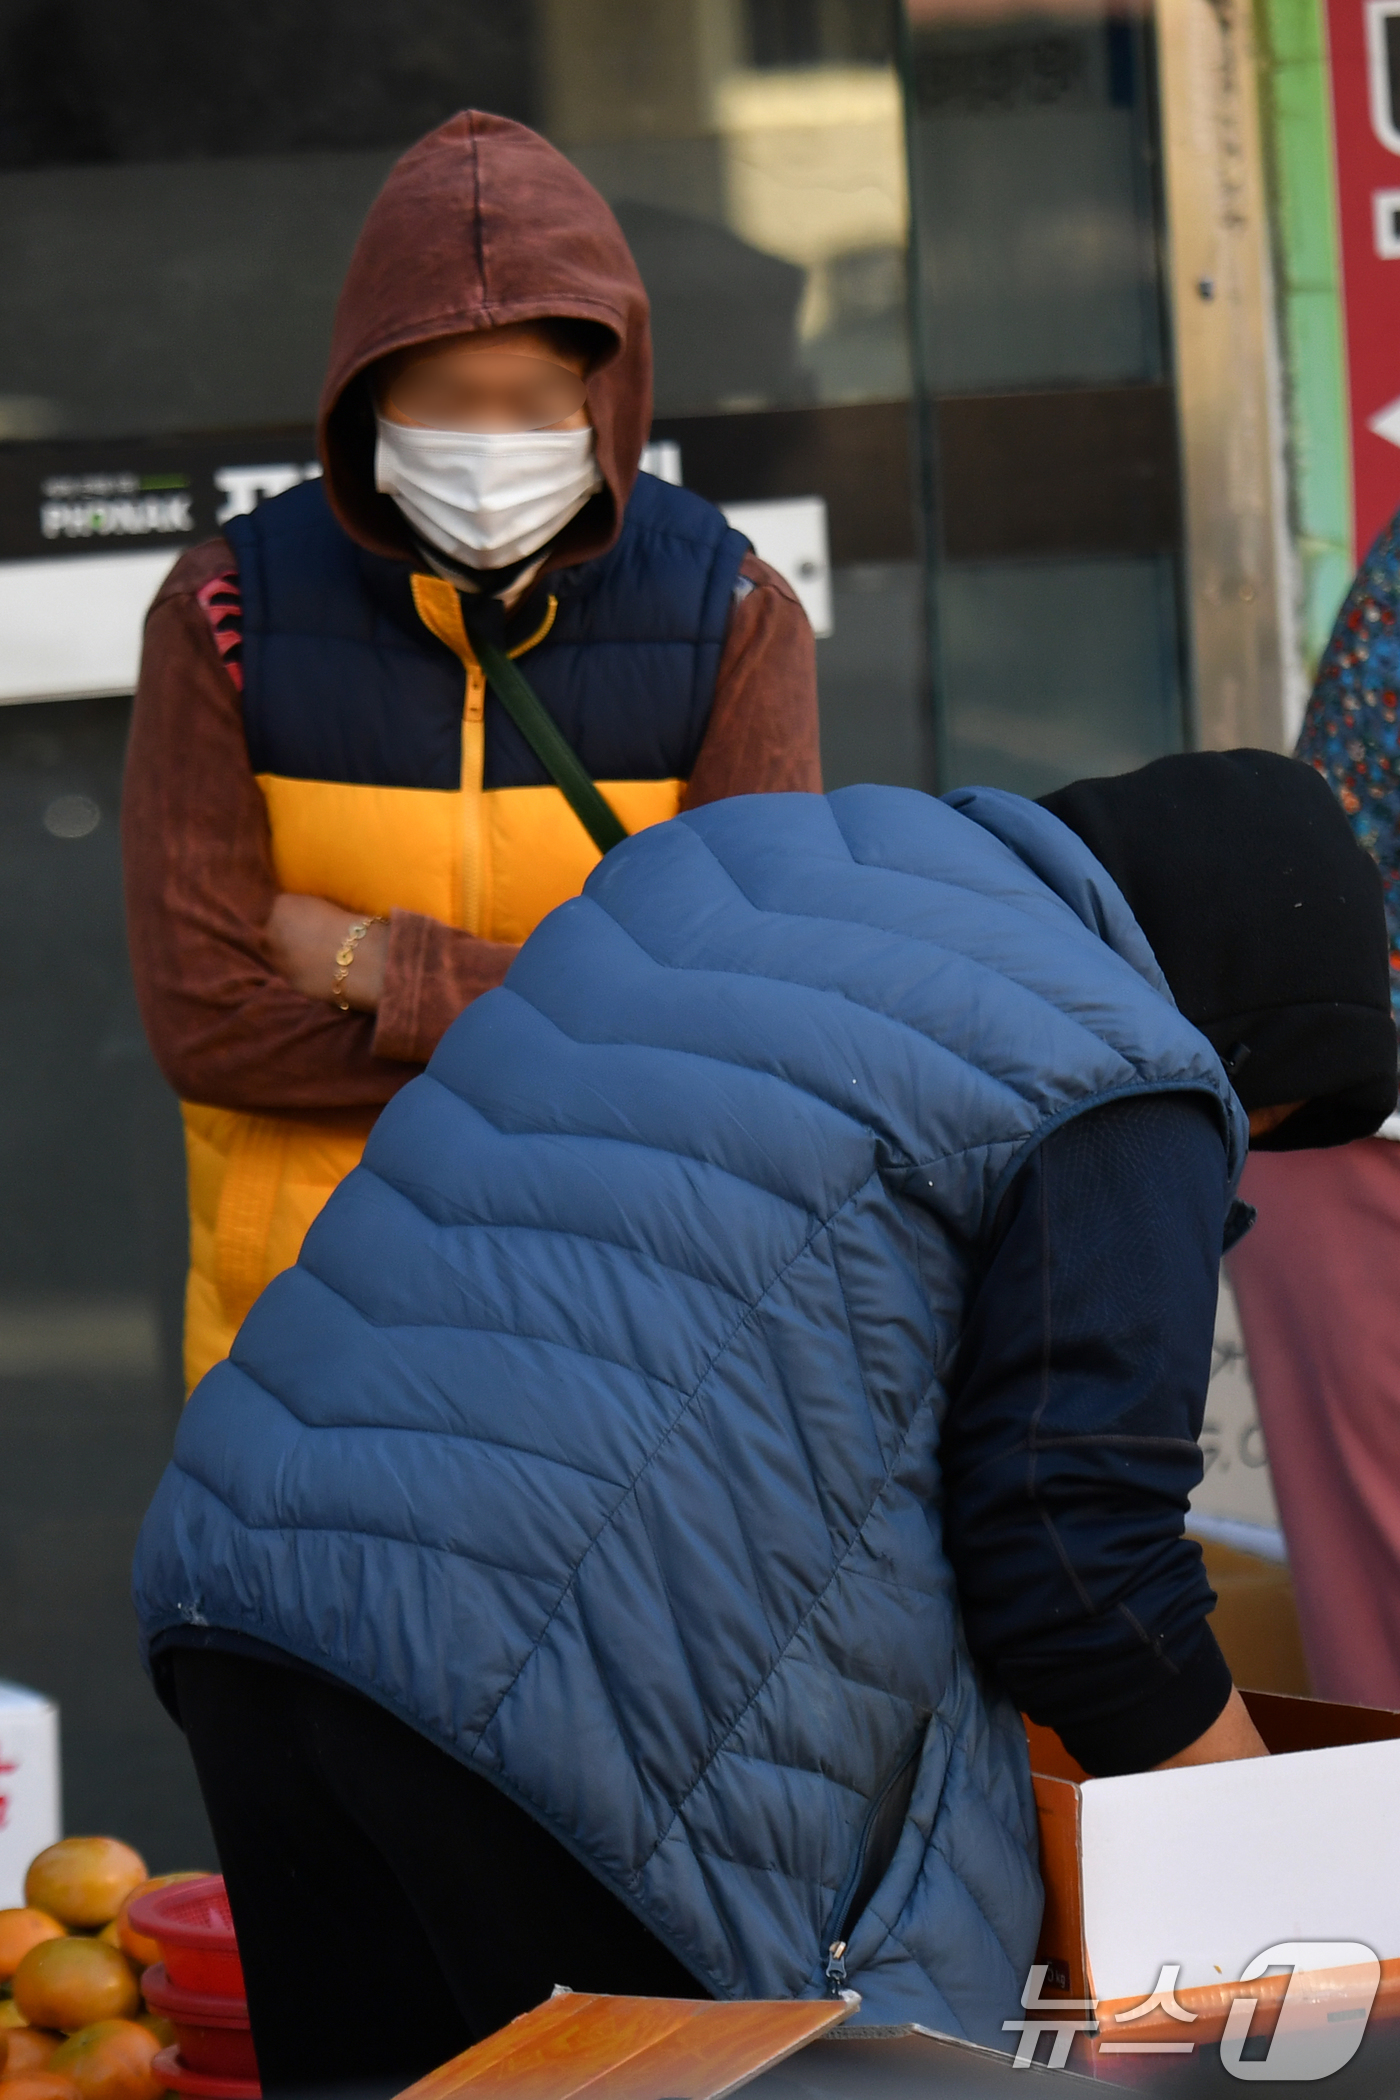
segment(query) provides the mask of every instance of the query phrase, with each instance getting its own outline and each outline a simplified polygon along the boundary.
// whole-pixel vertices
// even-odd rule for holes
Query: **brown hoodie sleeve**
[[[807,618],[789,584],[773,569],[750,553],[741,564],[740,577],[753,587],[732,605],[709,724],[682,806],[687,809],[737,794],[782,791],[821,792],[814,639]],[[379,1055],[424,1062],[462,1008],[501,977],[489,973],[498,955],[508,960],[518,951],[476,940],[433,919],[396,912],[375,1045]]]
[[[132,723],[123,796],[123,842],[130,951],[137,995],[156,1060],[178,1094],[195,1102],[259,1111],[315,1111],[382,1104],[413,1074],[410,1069],[374,1055],[375,1016],[346,1013],[295,991],[270,967],[261,937],[277,893],[263,800],[250,768],[238,694],[195,593],[235,565],[227,542],[213,541],[182,556],[150,611]]]
[[[688,809],[739,794],[789,791],[821,793],[815,643],[810,624],[792,588],[777,571],[750,552],[740,565],[740,580],[754,586],[732,606],[708,728],[682,806]]]
[[[447,1028],[477,996],[501,983],[520,949],[515,945],[481,939],[428,916],[397,910],[391,914],[389,949],[374,1038],[377,1056],[419,1065],[426,1063]]]

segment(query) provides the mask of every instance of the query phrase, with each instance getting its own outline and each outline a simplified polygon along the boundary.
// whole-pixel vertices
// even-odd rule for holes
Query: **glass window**
[[[949,563],[938,577],[948,765],[951,782],[991,784],[1034,797],[1075,778],[1126,771],[1181,745],[1174,569],[1170,559],[1078,558]]]
[[[911,0],[908,74],[921,368],[929,394],[939,515],[932,551],[941,777],[948,786],[977,780],[1037,795],[1081,773],[1116,771],[1181,746],[1184,722],[1179,571],[1179,467],[1165,331],[1152,25],[1144,11],[1113,6],[989,7],[972,0]]]
[[[333,6],[250,0],[232,20],[169,0],[0,0],[0,376],[0,437],[137,435],[311,422],[319,393],[335,296],[362,217],[397,153],[423,131],[472,101],[530,122],[535,118],[529,8],[467,5],[461,0],[337,0]]]
[[[539,74],[544,127],[614,204],[655,303],[658,415],[900,397],[909,387],[904,279],[907,209],[902,98],[889,8],[814,0],[682,0],[662,11],[643,0],[545,0]]]
[[[816,611],[827,785],[868,778],[923,782],[928,778],[920,716],[927,709],[922,601],[917,568],[910,466],[906,147],[894,9],[872,0],[680,0],[661,10],[647,0],[546,0],[541,19],[539,86],[542,125],[614,205],[653,300],[658,435],[678,447],[682,478],[715,502],[753,505],[820,496],[828,515],[833,633]],[[761,554],[785,566],[769,523],[747,507],[742,521]]]
[[[1142,20],[1106,11],[970,20],[918,6],[911,69],[915,109],[911,148],[922,200],[919,255],[928,380],[938,392],[1160,378],[1164,366],[1147,79],[1149,51]]]

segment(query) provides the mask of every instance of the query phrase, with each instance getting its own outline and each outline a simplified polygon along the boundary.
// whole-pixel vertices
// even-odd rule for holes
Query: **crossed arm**
[[[132,966],[147,1035],[167,1079],[186,1100],[246,1110],[302,1112],[381,1104],[414,1076],[462,1008],[503,979],[518,950],[413,912],[398,912],[360,941],[345,981],[349,1014],[331,1004],[335,954],[357,916],[338,900],[285,893],[276,880],[264,801],[249,763],[242,716],[238,595],[231,548],[217,539],[182,556],[151,609],[131,732],[123,804],[123,843]],[[820,789],[814,645],[801,605],[778,573],[748,555],[730,620],[707,730],[687,787],[687,808],[737,793]]]

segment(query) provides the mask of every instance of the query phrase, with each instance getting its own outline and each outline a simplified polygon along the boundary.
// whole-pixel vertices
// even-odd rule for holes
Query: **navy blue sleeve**
[[[1098,1776],[1149,1768],[1193,1742],[1216,1719],[1230,1695],[1231,1677],[1206,1620],[1214,1602],[1197,1545],[1182,1535],[1188,1496],[1201,1477],[1200,1437],[1210,1366],[1220,1254],[1228,1204],[1224,1141],[1213,1111],[1192,1095],[1158,1095],[1108,1105],[1080,1116],[1043,1143],[1008,1192],[960,1345],[944,1433],[945,1531],[972,1654],[1032,1718],[1055,1729],[1084,1767]]]

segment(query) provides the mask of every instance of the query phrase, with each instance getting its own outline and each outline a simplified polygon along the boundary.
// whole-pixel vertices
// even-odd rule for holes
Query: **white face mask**
[[[602,482],[594,454],[594,432],[591,427],[558,431],[466,432],[402,425],[377,416],[375,488],[392,496],[407,519],[435,549],[472,568],[501,569],[540,549],[577,513]]]

